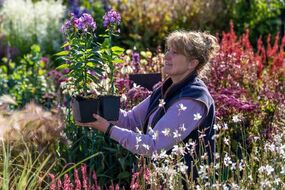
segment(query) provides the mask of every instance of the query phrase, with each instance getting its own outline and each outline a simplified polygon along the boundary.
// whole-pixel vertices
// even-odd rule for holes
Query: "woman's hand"
[[[75,120],[76,125],[82,126],[89,127],[97,129],[102,132],[105,133],[110,123],[107,120],[100,116],[96,114],[93,114],[93,117],[96,118],[96,121],[87,123],[83,123],[76,121]]]

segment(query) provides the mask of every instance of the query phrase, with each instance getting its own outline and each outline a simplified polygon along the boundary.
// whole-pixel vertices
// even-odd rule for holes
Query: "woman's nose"
[[[172,57],[170,52],[168,51],[166,51],[165,55],[165,59],[169,60],[170,58],[171,60],[171,56]]]

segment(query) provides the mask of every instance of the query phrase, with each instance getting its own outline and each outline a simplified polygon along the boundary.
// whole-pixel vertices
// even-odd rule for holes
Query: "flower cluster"
[[[103,23],[104,27],[108,28],[109,27],[113,25],[117,25],[115,24],[119,25],[121,21],[121,17],[119,13],[113,10],[111,10],[107,12],[103,17]]]
[[[69,30],[74,28],[85,33],[89,31],[90,31],[94,32],[96,29],[97,28],[96,23],[91,15],[86,13],[83,13],[81,17],[77,18],[76,17],[72,12],[71,17],[71,19],[66,21],[64,25],[62,26],[61,31],[62,33],[66,33]]]

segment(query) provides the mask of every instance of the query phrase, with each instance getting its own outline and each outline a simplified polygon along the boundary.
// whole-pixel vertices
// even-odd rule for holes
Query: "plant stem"
[[[83,83],[84,87],[84,96],[87,96],[87,70],[86,63],[87,65],[86,60],[86,56],[84,51],[84,56],[83,54],[84,58],[84,72],[83,70],[84,74],[84,85]],[[85,47],[85,49],[86,51],[87,45],[86,44],[88,43],[89,39],[86,39],[88,40],[84,43]]]
[[[111,56],[113,56],[112,51],[112,30],[110,27],[109,34],[109,45],[111,57],[111,62],[109,62],[110,73],[109,75],[111,82],[111,95],[114,95],[114,75],[113,77],[114,73],[114,70],[112,60],[113,57]]]

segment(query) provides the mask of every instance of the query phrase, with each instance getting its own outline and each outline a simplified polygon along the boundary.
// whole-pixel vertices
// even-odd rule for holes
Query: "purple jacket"
[[[120,110],[120,114],[119,119],[115,126],[111,130],[110,137],[119,143],[125,148],[134,153],[145,156],[152,156],[156,152],[158,153],[163,150],[170,150],[176,144],[182,141],[196,128],[200,125],[207,112],[205,105],[198,101],[187,98],[181,99],[171,105],[165,114],[156,124],[153,129],[149,128],[146,134],[142,134],[142,129],[147,110],[149,103],[150,97],[146,98],[146,99],[129,111]],[[156,111],[150,116],[149,122],[150,124]],[[163,106],[163,99],[160,105]]]

